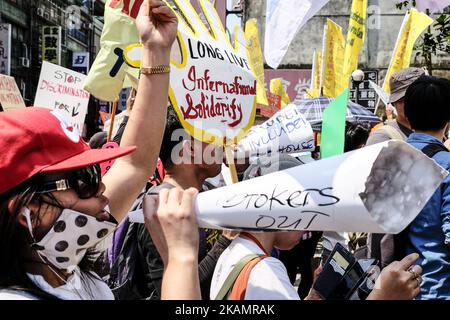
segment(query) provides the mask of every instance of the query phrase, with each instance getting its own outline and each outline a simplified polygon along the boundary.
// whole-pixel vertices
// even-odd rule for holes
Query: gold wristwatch
[[[144,67],[140,68],[140,74],[149,75],[155,74],[159,74],[170,73],[170,66],[168,65],[158,65],[160,66],[150,67]]]

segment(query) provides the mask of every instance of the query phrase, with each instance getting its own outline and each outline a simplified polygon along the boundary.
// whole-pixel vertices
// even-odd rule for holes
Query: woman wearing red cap
[[[58,112],[34,107],[0,114],[0,299],[112,299],[113,295],[105,283],[90,269],[96,254],[92,248],[98,248],[125,215],[155,169],[165,124],[169,75],[170,51],[177,34],[177,17],[163,1],[150,0],[143,2],[136,24],[143,44],[142,66],[156,72],[142,72],[133,111],[122,139],[121,149],[90,150],[77,133]],[[98,163],[119,158],[102,180]],[[193,270],[197,268],[194,264],[190,264]]]

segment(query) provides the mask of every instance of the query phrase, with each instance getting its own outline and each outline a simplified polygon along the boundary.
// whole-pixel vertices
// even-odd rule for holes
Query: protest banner
[[[367,12],[368,0],[353,0],[351,10],[350,19],[345,48],[343,71],[343,76],[344,88],[347,87],[351,75],[358,67],[358,60],[361,49],[365,41]]]
[[[331,20],[327,18],[326,37],[324,55],[323,57],[324,61],[323,90],[323,95],[327,97],[334,98],[341,94],[345,87],[343,84],[343,69],[345,45],[345,40],[342,32],[342,28]]]
[[[258,24],[256,19],[249,19],[245,24],[245,36],[247,43],[247,52],[249,59],[250,68],[251,68],[257,80],[257,103],[259,104],[268,105],[268,100],[266,94],[265,88],[264,65],[264,60],[261,47],[260,40]]]
[[[241,157],[257,156],[274,153],[296,153],[304,151],[310,151],[314,150],[314,142],[313,131],[310,124],[304,118],[301,113],[297,110],[297,106],[293,104],[289,104],[284,108],[278,111],[272,118],[261,124],[252,128],[249,132],[237,145],[237,158]]]
[[[25,104],[14,78],[9,76],[0,74],[0,102],[4,111],[11,109],[24,108]]]
[[[288,1],[278,0],[268,0],[266,4],[266,21],[265,30],[264,53],[267,64],[274,69],[278,68],[292,41],[298,32],[329,0],[292,0]]]
[[[321,135],[320,153],[322,159],[338,155],[344,153],[345,137],[345,132],[348,98],[349,90],[347,89],[339,96],[324,110]]]
[[[77,128],[81,134],[82,132],[88,106],[90,96],[89,92],[83,90],[83,83],[86,77],[85,75],[79,73],[63,67],[44,61],[42,67],[37,89],[34,106],[44,107],[61,111],[67,116],[73,126]]]
[[[139,42],[139,37],[135,22],[137,16],[141,5],[144,0],[107,0],[105,6],[104,21],[105,21],[100,42],[101,49],[96,58],[87,77],[83,88],[89,92],[95,97],[100,100],[112,102],[118,100],[121,89],[132,86],[130,79],[138,79],[138,70],[131,67],[126,64],[123,57],[123,52],[129,45]]]
[[[290,103],[290,98],[286,92],[281,78],[275,78],[270,81],[270,92],[280,97],[281,97],[281,108],[285,107],[286,105]]]
[[[232,229],[338,231],[345,232],[397,233],[403,230],[417,216],[441,182],[448,173],[420,151],[402,141],[388,141],[334,157],[321,160],[203,193],[198,194],[195,207],[200,228]]]
[[[393,74],[394,74],[401,70],[409,67],[414,45],[420,35],[427,27],[433,23],[433,20],[425,14],[412,8],[406,14],[403,21],[388,70],[386,76],[383,87],[385,91],[390,93],[390,88],[389,81]]]

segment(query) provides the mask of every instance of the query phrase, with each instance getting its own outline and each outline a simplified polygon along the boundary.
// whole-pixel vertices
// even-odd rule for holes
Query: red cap
[[[61,171],[83,167],[113,159],[126,155],[134,151],[137,147],[132,147],[109,149],[91,149],[81,138],[78,130],[71,126],[65,117],[56,111],[43,108],[34,107],[19,109],[0,113],[0,195],[39,173]]]

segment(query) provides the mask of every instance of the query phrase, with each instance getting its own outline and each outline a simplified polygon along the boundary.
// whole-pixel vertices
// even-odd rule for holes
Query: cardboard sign
[[[0,74],[0,102],[2,106],[3,110],[22,108],[24,108],[25,104],[21,94],[15,81],[13,77],[8,76]]]
[[[90,96],[89,92],[83,90],[83,83],[86,77],[85,75],[73,71],[60,66],[43,61],[42,67],[40,76],[34,105],[62,111],[68,116],[72,124],[82,133],[87,110]]]
[[[314,150],[314,142],[313,131],[309,122],[307,122],[294,104],[290,104],[279,111],[270,119],[258,126],[252,128],[248,134],[238,143],[238,155],[253,156],[268,154],[275,152],[284,153],[294,153]]]
[[[415,148],[402,141],[388,141],[335,157],[325,159],[249,180],[244,182],[199,194],[195,206],[200,227],[226,229],[291,230],[304,230],[381,233],[399,233],[416,217],[448,173],[434,161]]]
[[[243,31],[237,27],[235,31],[234,45],[231,44],[219,17],[212,3],[207,0],[198,0],[208,23],[208,27],[204,24],[188,0],[175,0],[175,4],[190,25],[175,11],[179,19],[178,42],[180,46],[181,61],[171,61],[172,66],[170,83],[169,96],[183,126],[196,139],[209,143],[222,144],[233,144],[243,137],[253,124],[256,111],[257,82],[250,66],[246,48],[246,42]],[[132,45],[125,50],[125,60],[129,66],[138,66],[136,46]]]

